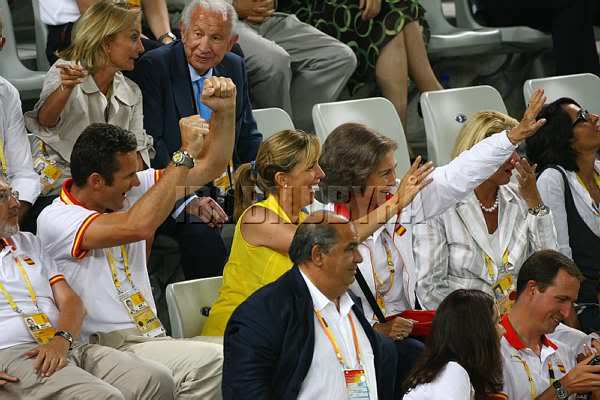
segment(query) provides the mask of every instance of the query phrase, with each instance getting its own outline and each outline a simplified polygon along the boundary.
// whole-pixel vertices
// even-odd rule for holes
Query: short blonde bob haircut
[[[139,8],[129,6],[126,1],[102,0],[88,8],[76,23],[73,32],[72,45],[57,55],[64,60],[77,62],[90,73],[95,73],[99,68],[109,64],[109,59],[104,48],[105,44],[114,39],[115,35],[125,30],[131,29],[141,17],[141,12]]]
[[[456,158],[460,154],[491,135],[497,133],[514,128],[520,123],[517,120],[505,114],[494,111],[482,111],[476,113],[468,120],[459,133],[452,154],[452,158]]]

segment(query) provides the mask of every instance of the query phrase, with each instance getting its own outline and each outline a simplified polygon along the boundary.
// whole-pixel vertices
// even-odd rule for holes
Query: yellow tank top
[[[241,233],[241,222],[246,212],[253,207],[259,206],[270,210],[287,223],[291,223],[291,221],[274,196],[270,195],[266,199],[253,205],[244,211],[236,224],[230,256],[224,268],[223,279],[223,285],[220,291],[219,296],[211,308],[209,316],[203,328],[202,336],[223,336],[228,321],[235,309],[258,289],[276,280],[293,266],[288,254],[283,254],[264,246],[255,246],[245,241]],[[301,223],[307,215],[301,211],[299,218]]]

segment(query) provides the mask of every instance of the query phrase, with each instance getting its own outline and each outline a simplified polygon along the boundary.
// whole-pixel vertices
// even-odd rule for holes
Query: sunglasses
[[[577,112],[575,121],[572,123],[572,127],[575,127],[578,123],[583,122],[589,121],[591,117],[591,113],[587,110],[583,109],[581,109]]]

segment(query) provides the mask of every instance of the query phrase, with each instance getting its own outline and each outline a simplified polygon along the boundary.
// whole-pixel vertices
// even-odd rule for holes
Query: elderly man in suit
[[[236,132],[234,149],[231,158],[234,166],[254,160],[262,139],[253,117],[249,95],[244,60],[229,51],[238,39],[235,33],[236,13],[232,6],[221,0],[194,0],[184,9],[180,26],[183,40],[148,52],[139,59],[131,77],[140,87],[143,93],[144,127],[153,137],[156,156],[152,163],[153,168],[165,167],[174,151],[180,148],[179,119],[199,113],[206,121],[211,119],[212,110],[201,102],[199,95],[202,91],[204,80],[212,76],[223,76],[232,79],[237,88],[236,107]],[[174,237],[179,243],[182,254],[182,262],[186,279],[220,275],[226,260],[227,251],[218,230],[205,224],[194,223],[178,224],[172,219],[168,219],[158,232]],[[203,254],[202,270],[197,269],[197,254]],[[197,221],[192,215],[191,222]],[[213,202],[213,206],[218,209],[218,205]]]
[[[358,251],[359,239],[354,225],[342,217],[328,212],[318,212],[308,217],[297,229],[289,251],[294,267],[275,282],[259,290],[237,308],[227,326],[224,338],[225,355],[222,386],[224,399],[305,399],[326,398],[330,400],[339,400],[351,398],[398,399],[397,356],[393,342],[374,331],[363,314],[358,299],[347,291],[355,276],[357,265],[362,259]]]

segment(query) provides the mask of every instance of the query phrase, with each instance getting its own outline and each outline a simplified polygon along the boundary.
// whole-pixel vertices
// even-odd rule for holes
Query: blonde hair
[[[459,133],[455,146],[452,152],[452,158],[456,157],[464,151],[468,150],[476,144],[495,133],[514,128],[520,123],[517,120],[505,114],[495,111],[482,111],[476,113],[468,120]]]
[[[102,0],[88,8],[76,23],[74,28],[72,44],[66,49],[58,53],[59,57],[66,60],[78,62],[90,73],[96,72],[98,68],[108,64],[108,56],[104,49],[104,45],[114,38],[116,34],[131,28],[141,16],[140,8],[130,7],[125,1]]]
[[[318,161],[320,153],[320,143],[317,136],[300,130],[284,130],[270,137],[260,145],[255,162],[243,164],[237,169],[235,183],[235,205],[234,216],[236,220],[240,217],[244,210],[256,202],[255,185],[266,195],[276,192],[275,174],[279,172],[289,173],[293,168],[302,163],[308,166],[312,165]]]

